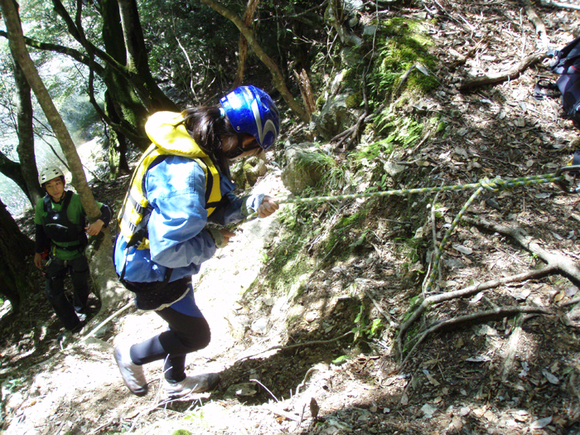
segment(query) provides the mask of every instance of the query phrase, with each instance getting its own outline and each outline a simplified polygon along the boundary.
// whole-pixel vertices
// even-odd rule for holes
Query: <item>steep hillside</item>
[[[44,322],[45,328],[22,336],[8,328],[2,331],[12,337],[2,350],[4,424],[5,434],[84,434],[117,433],[156,434],[270,434],[275,433],[386,434],[580,434],[579,354],[575,317],[570,315],[578,290],[580,215],[578,196],[565,194],[551,181],[578,147],[578,129],[561,116],[558,98],[533,99],[532,92],[540,77],[554,78],[540,61],[523,68],[521,61],[548,48],[560,48],[576,36],[579,18],[574,10],[508,2],[436,1],[381,14],[387,28],[403,34],[419,25],[426,54],[409,69],[407,78],[387,85],[387,75],[346,76],[345,88],[370,79],[384,95],[384,101],[369,102],[374,118],[366,118],[362,92],[355,107],[364,119],[356,147],[340,139],[319,139],[317,144],[334,162],[321,183],[299,195],[330,198],[285,203],[275,216],[243,223],[234,242],[206,264],[197,279],[197,301],[212,327],[212,344],[187,358],[189,373],[219,372],[223,378],[217,391],[167,403],[160,390],[161,364],[149,364],[146,370],[152,389],[146,397],[133,397],[124,386],[112,358],[112,346],[122,340],[142,340],[165,327],[155,314],[126,309],[111,321],[103,335],[82,342],[82,335],[59,343],[51,313],[46,310],[46,319],[17,319],[17,326]],[[313,138],[303,126],[286,129],[286,144],[268,157],[269,172],[254,187],[282,199],[293,197],[281,181],[286,149]],[[96,198],[121,199],[127,179],[113,185],[95,186]],[[515,70],[519,73],[490,84],[464,88],[473,77]],[[373,56],[384,49],[406,61],[403,47],[375,44]],[[507,190],[505,180],[522,181]],[[393,195],[366,194],[396,189]],[[41,295],[30,303],[43,304]],[[373,18],[362,14],[361,23]],[[440,257],[435,249],[444,243]]]

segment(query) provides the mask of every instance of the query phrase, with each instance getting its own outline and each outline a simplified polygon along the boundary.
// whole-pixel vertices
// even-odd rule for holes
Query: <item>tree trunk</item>
[[[20,305],[20,301],[24,298],[31,288],[26,271],[27,271],[31,264],[27,261],[34,252],[34,243],[20,231],[16,223],[2,202],[0,202],[0,254],[3,258],[0,262],[0,292],[5,298],[9,300],[12,306],[13,312],[18,312]]]
[[[27,186],[21,171],[21,167],[20,164],[9,159],[7,156],[0,152],[0,172],[4,175],[9,178],[13,181],[20,187],[23,192],[27,193]]]
[[[36,96],[61,146],[70,168],[73,178],[72,183],[75,187],[79,195],[84,209],[90,221],[93,221],[100,216],[100,210],[87,183],[79,157],[71,137],[53,103],[29,55],[25,45],[16,5],[13,0],[0,0],[1,9],[9,37],[9,42],[20,66]],[[92,321],[97,322],[106,309],[111,308],[119,301],[118,295],[123,293],[124,289],[118,282],[111,259],[112,247],[110,231],[106,228],[101,236],[98,248],[90,262],[96,289],[100,294],[102,305],[101,312]]]
[[[123,134],[112,129],[109,133],[109,166],[111,179],[116,179],[120,173],[130,173],[130,169],[126,158],[127,146],[127,140]],[[118,115],[116,105],[109,91],[105,91],[105,110],[108,117],[116,123],[120,122],[122,118]]]
[[[237,70],[234,82],[232,87],[235,89],[236,88],[243,84],[243,82],[245,71],[245,66],[247,57],[248,49],[248,43],[245,37],[241,33],[238,43],[238,61]],[[246,26],[250,27],[253,17],[257,8],[259,4],[259,0],[249,0],[244,14],[243,21]]]
[[[20,165],[20,171],[26,185],[24,191],[31,203],[33,208],[37,202],[45,193],[38,183],[38,172],[36,162],[34,143],[33,120],[33,111],[31,99],[31,89],[21,69],[15,59],[14,66],[15,88],[17,100],[16,102],[18,139],[17,153],[18,153]]]
[[[148,53],[145,46],[144,38],[139,16],[137,4],[135,0],[117,0],[120,13],[123,36],[125,42],[126,54],[126,61],[125,65],[128,71],[136,74],[132,77],[138,77],[145,92],[140,92],[140,97],[146,101],[146,105],[150,111],[167,110],[177,110],[177,106],[160,90],[152,76],[148,61]],[[137,86],[136,89],[141,89],[141,86]]]
[[[294,98],[288,89],[285,83],[284,78],[278,66],[264,51],[258,43],[250,28],[247,27],[238,16],[220,4],[212,0],[201,0],[201,2],[207,5],[231,21],[238,28],[258,57],[266,66],[272,75],[272,80],[275,87],[281,94],[283,98],[291,109],[296,113],[303,122],[309,122],[309,117],[304,109],[298,103]]]
[[[52,0],[55,11],[64,21],[70,34],[83,46],[89,56],[83,56],[70,49],[60,49],[64,54],[73,55],[76,60],[84,63],[103,80],[109,92],[115,96],[116,113],[122,118],[119,123],[115,123],[100,109],[91,92],[91,101],[99,114],[110,127],[118,133],[128,138],[144,151],[149,144],[143,129],[148,113],[159,110],[178,110],[176,105],[160,90],[151,75],[135,0],[102,0],[99,4],[99,10],[102,16],[102,36],[105,46],[105,51],[87,40],[80,22],[73,20],[61,0]],[[39,48],[55,49],[48,46]],[[125,46],[125,40],[129,45]]]

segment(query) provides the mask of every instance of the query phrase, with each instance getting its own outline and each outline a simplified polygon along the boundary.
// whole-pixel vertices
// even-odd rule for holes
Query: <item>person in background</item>
[[[279,132],[279,112],[270,96],[262,90],[253,86],[242,86],[227,94],[216,107],[205,106],[186,109],[182,113],[158,112],[149,117],[145,127],[152,144],[142,157],[135,171],[120,216],[120,230],[114,246],[114,263],[121,282],[134,293],[136,307],[143,310],[154,310],[168,325],[168,330],[137,344],[120,344],[115,348],[114,356],[125,384],[135,395],[145,395],[149,390],[142,365],[158,360],[164,360],[165,392],[171,398],[213,389],[219,381],[219,375],[213,373],[187,377],[185,371],[186,355],[207,346],[210,341],[210,328],[195,301],[191,276],[199,272],[201,264],[212,257],[218,248],[226,246],[234,233],[227,230],[205,227],[208,221],[226,225],[240,221],[254,212],[263,218],[278,210],[278,204],[268,196],[255,194],[239,198],[233,192],[235,187],[230,179],[229,164],[233,160],[256,155],[273,147]]]
[[[84,254],[84,249],[88,243],[87,234],[94,237],[109,223],[112,213],[107,205],[99,203],[101,215],[95,222],[85,225],[86,215],[78,195],[69,190],[65,190],[66,182],[63,172],[58,167],[47,167],[39,172],[39,183],[48,193],[36,203],[35,218],[36,234],[34,263],[37,268],[43,270],[46,278],[45,293],[57,316],[68,331],[77,332],[82,328],[86,315],[85,309],[90,291],[89,280],[90,276],[88,262]],[[72,303],[67,296],[64,283],[67,273],[70,273],[73,290]]]

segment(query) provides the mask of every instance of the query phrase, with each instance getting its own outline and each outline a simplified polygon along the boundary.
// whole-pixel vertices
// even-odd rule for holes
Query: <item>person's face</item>
[[[47,192],[55,202],[59,202],[62,197],[64,192],[64,184],[61,178],[57,177],[45,183],[45,188]]]
[[[233,160],[237,160],[243,158],[252,156],[256,156],[263,151],[253,136],[248,134],[244,134],[241,142],[241,146],[244,151],[238,155],[229,159]],[[238,141],[238,137],[234,135],[227,135],[222,138],[222,144],[223,150],[226,155],[231,154],[236,154],[235,150],[236,151],[239,145]]]

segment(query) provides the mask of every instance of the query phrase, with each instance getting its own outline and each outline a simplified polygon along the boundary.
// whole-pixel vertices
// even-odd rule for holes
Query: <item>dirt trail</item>
[[[406,243],[420,228],[388,227],[403,209],[424,226],[424,244],[432,248],[431,229],[441,236],[470,194],[446,193],[438,196],[438,215],[433,228],[426,214],[433,197],[400,198],[388,205],[379,202],[365,227],[373,237],[361,256],[312,273],[302,295],[291,304],[287,295],[251,294],[241,301],[244,290],[256,279],[264,260],[263,247],[275,243],[279,229],[275,218],[245,224],[243,234],[204,266],[195,296],[212,329],[212,344],[188,358],[189,371],[221,371],[223,384],[214,394],[164,404],[156,383],[161,373],[161,363],[147,365],[146,371],[152,387],[146,398],[133,397],[122,383],[111,357],[112,344],[118,340],[141,341],[165,327],[155,314],[129,311],[114,321],[103,340],[60,352],[55,342],[42,348],[50,360],[12,374],[13,382],[4,384],[8,424],[6,435],[98,434],[119,431],[141,434],[169,434],[180,428],[203,434],[319,433],[328,434],[378,433],[433,434],[580,434],[580,354],[576,330],[563,325],[559,317],[570,308],[565,306],[579,291],[560,275],[509,285],[435,307],[425,315],[427,322],[497,306],[531,304],[553,309],[555,316],[526,317],[521,327],[509,318],[459,327],[429,337],[401,372],[388,357],[394,338],[392,329],[365,346],[353,346],[352,336],[325,344],[351,330],[360,305],[366,304],[371,318],[402,320],[411,300],[420,293],[420,273],[428,267],[424,250],[414,265],[405,255]],[[558,99],[535,100],[531,96],[534,84],[548,69],[537,64],[515,79],[461,94],[457,89],[465,75],[506,70],[539,47],[540,41],[520,2],[441,1],[428,5],[437,18],[428,22],[441,65],[435,73],[443,85],[413,108],[418,118],[429,112],[439,113],[446,132],[429,136],[409,155],[403,149],[392,158],[406,162],[407,174],[422,174],[425,185],[468,183],[488,176],[508,178],[552,172],[566,164],[577,143],[578,131],[560,115]],[[578,197],[562,195],[554,185],[545,185],[484,195],[470,209],[473,215],[524,228],[546,248],[579,262]],[[456,290],[473,283],[535,269],[539,262],[502,235],[471,225],[460,225],[453,234],[441,264],[444,290]],[[537,15],[545,24],[551,48],[559,48],[572,39],[579,26],[577,12],[536,6]],[[13,361],[30,351],[31,363],[44,360],[32,346],[36,339],[46,344],[55,333],[51,325],[38,336],[14,336],[4,353]],[[270,194],[283,189],[275,171],[260,184]],[[258,354],[279,344],[290,345],[319,340],[315,344]],[[402,11],[411,15],[426,15],[423,8]],[[349,205],[344,212],[356,211],[356,204]],[[353,244],[361,233],[353,232]]]

